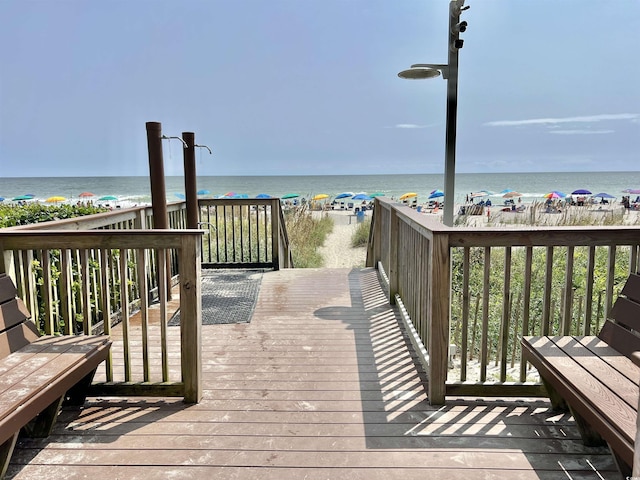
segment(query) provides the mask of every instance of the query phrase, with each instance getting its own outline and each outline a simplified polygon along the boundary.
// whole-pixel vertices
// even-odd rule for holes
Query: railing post
[[[389,285],[389,303],[393,305],[396,303],[395,297],[398,292],[398,256],[399,234],[399,228],[400,222],[395,208],[390,208],[389,235],[389,269],[388,273]]]
[[[182,377],[184,384],[184,402],[189,403],[197,403],[201,400],[203,391],[202,378],[202,336],[201,327],[202,319],[200,274],[201,276],[201,265],[200,254],[201,236],[193,235],[183,235],[182,240],[182,245],[179,251],[180,279],[180,305],[181,319],[180,323],[181,341],[181,359]]]
[[[276,210],[279,208],[279,199],[273,199],[271,205],[271,225],[272,233],[271,231],[272,243],[272,262],[274,270],[280,270],[280,258],[281,244],[280,227],[281,229],[280,220],[280,211]]]
[[[428,351],[429,357],[428,376],[429,380],[428,387],[428,397],[430,405],[441,405],[445,403],[446,385],[448,365],[450,302],[451,263],[448,234],[434,234],[433,239],[430,243],[430,256],[428,294]]]

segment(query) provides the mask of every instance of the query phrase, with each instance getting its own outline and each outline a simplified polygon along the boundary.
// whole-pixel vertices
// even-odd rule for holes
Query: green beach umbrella
[[[29,195],[21,195],[16,197],[15,197],[11,200],[14,201],[20,201],[29,200],[33,199],[33,197]]]
[[[113,201],[117,200],[117,197],[109,195],[108,196],[104,196],[99,198],[98,200],[101,201]]]
[[[280,198],[284,199],[288,199],[295,198],[299,197],[299,194],[295,193],[289,193],[284,195]]]

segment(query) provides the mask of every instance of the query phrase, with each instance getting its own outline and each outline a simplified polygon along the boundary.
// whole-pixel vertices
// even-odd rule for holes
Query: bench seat
[[[45,437],[50,434],[63,402],[72,405],[83,405],[87,389],[91,383],[98,365],[107,358],[111,343],[108,336],[98,335],[41,336],[32,322],[28,311],[20,299],[16,298],[15,286],[8,276],[0,273],[0,478],[4,478],[17,439],[20,432],[32,437]]]
[[[537,369],[546,388],[553,408],[557,410],[570,410],[574,417],[585,444],[591,446],[608,444],[623,476],[631,476],[634,457],[634,446],[637,430],[640,370],[638,363],[640,342],[640,276],[631,274],[601,330],[597,336],[528,336],[522,338],[523,357]]]

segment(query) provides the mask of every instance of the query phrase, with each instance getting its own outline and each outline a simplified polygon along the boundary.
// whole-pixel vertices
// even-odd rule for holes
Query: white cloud
[[[432,125],[426,125],[408,124],[398,124],[393,128],[408,129],[418,129],[427,128],[431,126]]]
[[[610,134],[616,132],[613,130],[556,130],[548,132],[553,134],[568,135],[582,135],[603,134]]]
[[[551,126],[559,124],[574,123],[592,123],[604,121],[627,120],[635,122],[640,118],[640,114],[636,113],[624,113],[620,114],[606,114],[586,116],[582,116],[558,118],[545,118],[518,120],[505,120],[488,122],[483,125],[490,126],[512,126],[535,125],[542,125]]]

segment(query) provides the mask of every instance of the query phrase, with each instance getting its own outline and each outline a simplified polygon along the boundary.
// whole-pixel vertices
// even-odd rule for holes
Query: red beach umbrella
[[[95,196],[96,195],[90,192],[83,192],[79,194],[79,197],[83,198]]]

